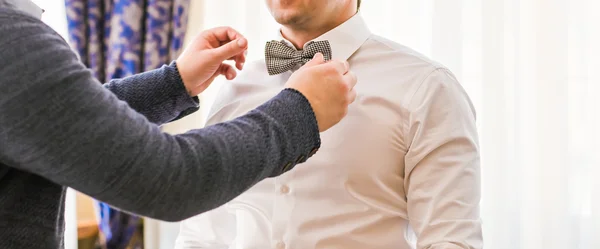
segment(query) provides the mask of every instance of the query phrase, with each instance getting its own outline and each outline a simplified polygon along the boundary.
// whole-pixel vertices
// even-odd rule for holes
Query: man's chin
[[[287,26],[294,26],[301,25],[304,21],[304,16],[294,11],[281,11],[272,14],[275,20],[275,21],[282,25]]]

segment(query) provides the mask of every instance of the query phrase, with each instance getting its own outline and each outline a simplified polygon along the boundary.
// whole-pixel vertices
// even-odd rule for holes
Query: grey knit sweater
[[[15,10],[0,8],[0,248],[62,248],[64,223],[63,214],[65,186],[70,187],[123,210],[166,221],[178,221],[215,208],[234,198],[262,179],[279,175],[312,155],[320,145],[317,123],[309,103],[301,94],[293,90],[285,90],[263,105],[243,116],[232,121],[174,136],[162,133],[158,125],[185,115],[197,109],[197,103],[186,94],[175,64],[164,66],[157,70],[101,85],[80,62],[62,38],[39,20]]]

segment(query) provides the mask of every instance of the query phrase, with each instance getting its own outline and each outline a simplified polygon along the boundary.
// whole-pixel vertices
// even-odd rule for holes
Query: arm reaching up
[[[71,187],[94,198],[130,212],[158,219],[172,221],[181,220],[212,209],[230,200],[264,178],[278,175],[298,163],[320,145],[317,122],[307,99],[296,90],[285,90],[271,100],[244,116],[232,121],[174,136],[161,132],[158,126],[105,89],[78,60],[61,37],[38,20],[23,15],[7,14],[0,16],[0,21],[20,23],[0,30],[0,90],[0,161],[16,169],[34,173],[61,185]]]

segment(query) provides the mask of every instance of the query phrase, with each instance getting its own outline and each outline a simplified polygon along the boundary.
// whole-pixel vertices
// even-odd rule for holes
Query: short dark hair
[[[357,8],[360,8],[361,2],[361,0],[357,0]]]

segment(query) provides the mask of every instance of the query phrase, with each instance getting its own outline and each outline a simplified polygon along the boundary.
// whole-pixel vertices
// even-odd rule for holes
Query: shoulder
[[[376,69],[378,75],[385,75],[388,80],[399,80],[403,82],[402,87],[405,88],[408,86],[417,87],[431,75],[441,71],[449,71],[444,65],[409,47],[388,39],[384,37],[372,34],[367,40],[353,56],[351,60],[367,68],[371,72]]]
[[[364,71],[368,73],[369,77],[377,76],[378,81],[387,82],[393,86],[402,88],[402,92],[408,93],[416,91],[420,86],[430,75],[435,74],[441,71],[447,71],[446,67],[440,63],[411,48],[381,36],[372,34],[365,42],[355,54],[351,57],[350,62],[357,71]]]
[[[379,61],[397,66],[405,66],[410,65],[413,69],[417,69],[424,72],[431,72],[445,67],[440,63],[417,51],[409,47],[381,36],[373,34],[369,38],[361,47],[359,51],[359,55],[362,54],[366,56],[372,56],[376,55],[382,58]]]
[[[47,94],[51,91],[56,91],[56,96],[63,96],[67,87],[75,88],[79,79],[84,78],[89,78],[90,74],[64,39],[51,28],[41,21],[20,12],[0,8],[0,59],[0,85],[3,89],[3,96],[15,96],[19,94],[23,96],[39,96]],[[27,99],[19,98],[22,102]]]
[[[56,32],[50,27],[40,20],[32,17],[22,12],[5,8],[0,8],[0,53],[15,52],[13,53],[24,52],[30,52],[36,49],[41,49],[41,47],[53,46],[69,47],[65,40]]]
[[[27,31],[34,30],[41,31],[49,33],[55,33],[52,29],[39,19],[33,17],[21,11],[8,8],[0,8],[0,22],[1,26],[0,31],[1,33],[6,34],[12,31],[18,30]],[[13,35],[18,35],[24,32],[17,32]],[[0,38],[5,38],[4,36]]]
[[[35,77],[31,73],[35,73],[47,69],[76,64],[80,61],[77,56],[73,51],[64,38],[40,20],[37,19],[18,11],[4,8],[0,8],[0,58],[4,58],[0,61],[0,69],[5,73],[8,71],[18,72],[24,75],[24,81],[28,77]]]
[[[461,85],[455,76],[446,66],[411,48],[381,36],[375,35],[371,35],[367,41],[363,44],[358,52],[353,56],[352,60],[356,62],[355,65],[359,64],[372,75],[380,75],[379,78],[390,82],[391,92],[403,92],[402,105],[408,107],[424,103],[432,100],[430,95],[448,91],[455,93],[463,92]]]

